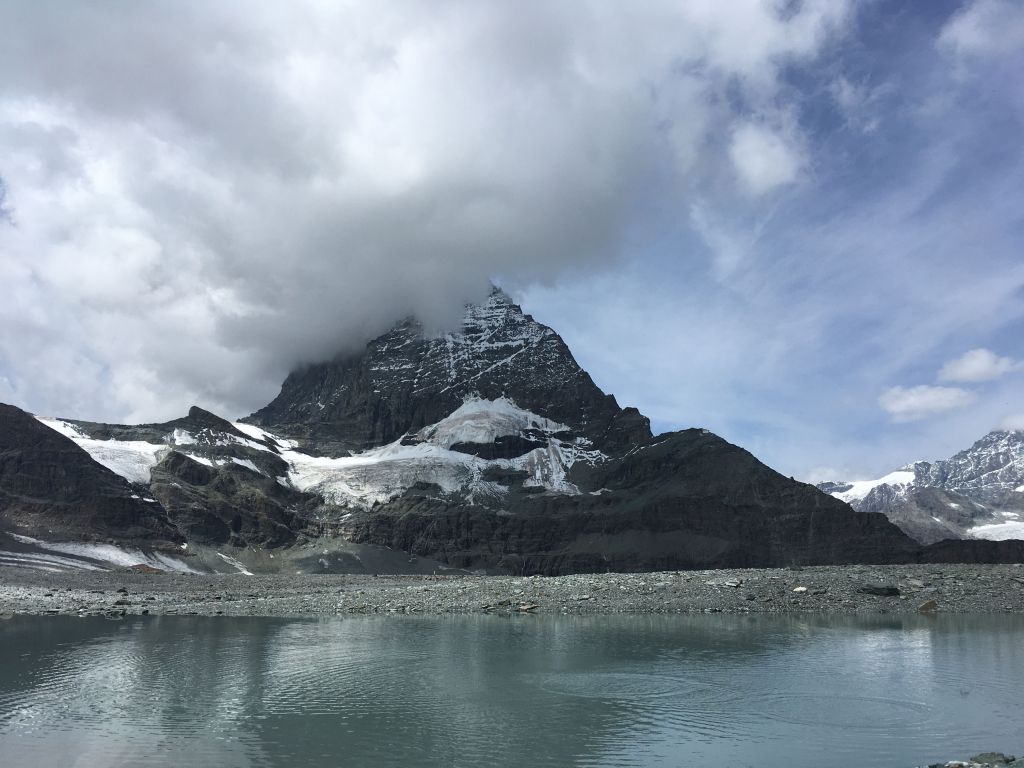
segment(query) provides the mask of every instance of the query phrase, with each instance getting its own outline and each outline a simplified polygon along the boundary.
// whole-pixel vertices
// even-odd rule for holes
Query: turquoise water
[[[1018,616],[854,619],[703,616],[672,617],[403,617],[308,620],[163,617],[116,620],[24,616],[0,622],[0,764],[7,766],[664,766],[914,766],[988,750],[1024,752],[1024,618]]]

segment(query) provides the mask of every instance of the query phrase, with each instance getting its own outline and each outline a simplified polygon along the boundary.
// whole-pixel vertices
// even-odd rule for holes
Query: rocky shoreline
[[[1014,756],[996,752],[985,752],[964,760],[956,760],[943,763],[930,764],[927,768],[998,768],[1002,766],[1022,766],[1024,762],[1017,760]]]
[[[831,614],[986,613],[1024,612],[1024,564],[1006,565],[972,565],[826,566],[784,569],[742,569],[622,574],[614,573],[542,577],[466,575],[244,575],[147,573],[131,570],[54,573],[15,567],[0,567],[0,615],[106,615],[303,616],[381,614],[555,613],[568,614],[673,613],[827,613]]]

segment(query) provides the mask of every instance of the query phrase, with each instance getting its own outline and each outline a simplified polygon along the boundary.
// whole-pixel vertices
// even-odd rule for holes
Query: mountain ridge
[[[350,568],[359,553],[403,552],[406,560],[372,557],[403,568],[421,560],[447,567],[515,573],[555,574],[577,572],[915,561],[930,555],[881,514],[856,512],[841,500],[773,471],[748,452],[701,428],[652,435],[648,418],[600,390],[554,330],[537,322],[498,289],[479,305],[468,305],[458,329],[430,337],[416,321],[404,320],[354,353],[293,371],[270,404],[234,423],[195,406],[182,418],[159,424],[115,425],[73,420],[38,419],[54,436],[82,449],[101,470],[113,472],[152,498],[187,545],[212,549],[212,561],[240,569],[284,567],[285,561],[325,570]],[[945,548],[941,556],[983,561],[1017,556],[1015,547],[972,543]],[[0,524],[19,524],[0,505]],[[120,544],[139,546],[142,542],[121,536]]]
[[[916,461],[876,480],[855,482],[833,481],[818,484],[818,488],[845,501],[858,510],[883,513],[919,542],[929,544],[944,538],[1024,538],[1024,432],[1017,430],[993,430],[950,458],[933,462]]]

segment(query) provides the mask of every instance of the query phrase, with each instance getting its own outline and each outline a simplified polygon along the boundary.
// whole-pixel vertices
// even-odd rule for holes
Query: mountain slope
[[[933,462],[918,462],[873,481],[821,483],[819,488],[849,503],[858,511],[883,513],[909,535],[924,544],[950,538],[1015,539],[1024,538],[1024,433],[1013,431],[993,431],[950,459]]]
[[[126,543],[154,548],[173,548],[185,540],[170,522],[161,504],[151,498],[145,498],[122,477],[93,460],[88,453],[68,438],[47,427],[25,412],[13,406],[0,404],[0,527],[31,537],[101,540],[113,538]]]

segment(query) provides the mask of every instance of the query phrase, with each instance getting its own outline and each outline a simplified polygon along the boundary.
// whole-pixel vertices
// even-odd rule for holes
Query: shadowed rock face
[[[186,417],[163,423],[135,425],[114,425],[77,421],[67,422],[93,440],[137,441],[168,446],[149,474],[148,493],[159,501],[178,531],[190,541],[212,545],[253,546],[281,546],[293,543],[306,526],[305,513],[319,502],[279,482],[276,478],[288,476],[288,464],[281,458],[277,444],[244,434],[230,422],[198,407],[192,407]]]
[[[589,470],[590,478],[574,477],[578,484],[595,490],[575,496],[547,494],[513,494],[502,510],[448,503],[429,489],[415,489],[394,502],[357,517],[347,529],[353,540],[390,546],[437,559],[462,568],[491,568],[526,574],[552,574],[599,571],[637,571],[774,565],[907,562],[915,559],[919,548],[881,515],[853,513],[848,506],[807,485],[789,480],[757,461],[751,454],[703,430],[691,430],[659,436],[625,456]]]
[[[97,463],[72,440],[45,426],[29,414],[11,405],[0,404],[0,521],[12,531],[31,536],[51,539],[61,537],[107,539],[157,548],[176,546],[185,540],[170,522],[161,504],[145,500],[125,479]]]

